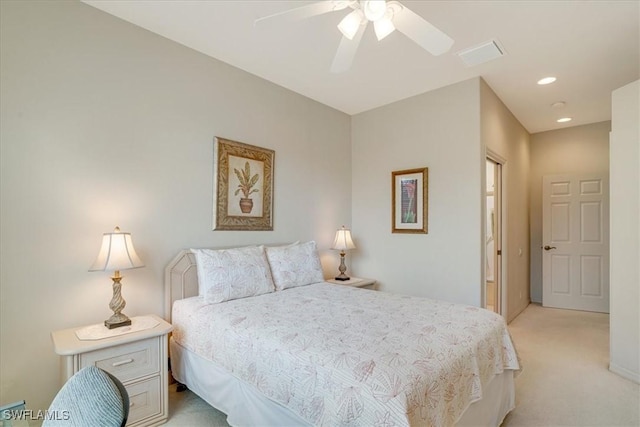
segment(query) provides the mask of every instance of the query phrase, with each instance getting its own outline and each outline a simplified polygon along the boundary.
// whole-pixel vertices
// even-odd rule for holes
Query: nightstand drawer
[[[161,401],[160,396],[161,392],[160,377],[158,376],[140,382],[125,386],[129,395],[130,406],[129,411],[129,415],[127,424],[132,424],[138,421],[161,413]]]
[[[92,365],[96,366],[113,374],[124,383],[139,378],[156,373],[160,371],[159,355],[160,354],[159,341],[156,337],[148,339],[85,353],[80,355],[80,368]]]

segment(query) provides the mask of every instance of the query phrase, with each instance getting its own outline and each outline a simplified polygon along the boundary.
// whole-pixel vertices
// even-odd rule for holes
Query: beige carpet
[[[545,427],[578,426],[628,427],[640,426],[640,385],[624,379],[608,371],[609,345],[609,332],[608,315],[604,314],[543,308],[537,305],[530,305],[509,327],[524,367],[516,382],[517,408],[506,417],[503,427],[528,426]],[[191,392],[176,393],[175,385],[170,387],[168,426],[227,426],[225,415],[211,407]]]
[[[165,426],[188,427],[198,427],[202,426],[221,427],[228,427],[229,425],[226,421],[226,415],[210,406],[191,391],[176,392],[176,385],[174,384],[169,387],[169,419]]]
[[[640,386],[609,371],[609,316],[605,314],[545,308],[532,304],[510,324],[509,328],[523,364],[524,369],[516,380],[516,409],[508,416],[502,426],[640,426]]]

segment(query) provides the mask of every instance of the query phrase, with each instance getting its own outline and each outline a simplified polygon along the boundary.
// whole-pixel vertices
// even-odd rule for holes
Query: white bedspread
[[[473,307],[329,284],[321,283],[217,304],[207,304],[199,297],[176,301],[173,308],[173,338],[184,347],[220,365],[314,425],[356,425],[367,426],[418,425],[449,426],[454,424],[470,404],[482,397],[482,387],[505,369],[519,370],[516,352],[503,319],[493,312]]]

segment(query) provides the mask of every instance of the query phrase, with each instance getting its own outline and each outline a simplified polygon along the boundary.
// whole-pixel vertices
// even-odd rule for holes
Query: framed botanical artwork
[[[392,172],[392,233],[418,233],[427,234],[428,202],[428,168],[419,168]]]
[[[216,137],[214,143],[214,177],[213,230],[273,230],[273,171],[275,151],[268,149],[222,138]]]

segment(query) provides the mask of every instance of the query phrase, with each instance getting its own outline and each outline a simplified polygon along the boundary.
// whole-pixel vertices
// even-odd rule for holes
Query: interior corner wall
[[[558,174],[609,173],[609,134],[612,122],[606,121],[597,123],[560,129],[533,134],[531,138],[530,214],[531,230],[531,298],[533,302],[542,303],[542,247],[545,243],[542,239],[542,184],[543,176]]]
[[[610,370],[640,384],[640,121],[640,79],[612,92],[612,127],[610,143],[610,271]]]
[[[132,234],[136,249],[147,267],[123,272],[123,295],[127,302],[124,312],[130,316],[152,313],[164,315],[163,283],[164,267],[180,249],[192,247],[222,247],[316,239],[327,276],[337,269],[337,255],[329,250],[336,229],[351,220],[351,117],[132,25],[85,4],[66,1],[0,1],[0,49],[1,125],[0,142],[1,180],[0,325],[0,403],[26,399],[28,410],[46,409],[59,387],[59,359],[51,345],[50,331],[96,323],[108,318],[112,287],[108,273],[86,272],[98,252],[102,233],[111,231],[116,224]],[[212,231],[213,136],[220,136],[275,150],[274,231],[257,232]]]
[[[481,178],[484,167],[480,162],[480,144],[479,79],[475,78],[356,115],[352,117],[352,193],[353,235],[358,249],[351,252],[353,275],[375,278],[381,290],[428,297],[480,306],[481,302]],[[429,167],[428,202],[428,234],[395,234],[391,232],[391,172],[421,167]]]
[[[504,163],[502,168],[503,184],[502,198],[503,202],[503,221],[502,252],[503,270],[507,271],[503,278],[506,294],[502,301],[506,301],[506,310],[502,313],[508,322],[512,320],[527,307],[530,301],[529,292],[529,202],[530,148],[530,135],[483,79],[481,81],[481,131],[483,147],[500,156]],[[481,161],[484,168],[486,157],[482,156]],[[485,177],[480,192],[484,187]]]

